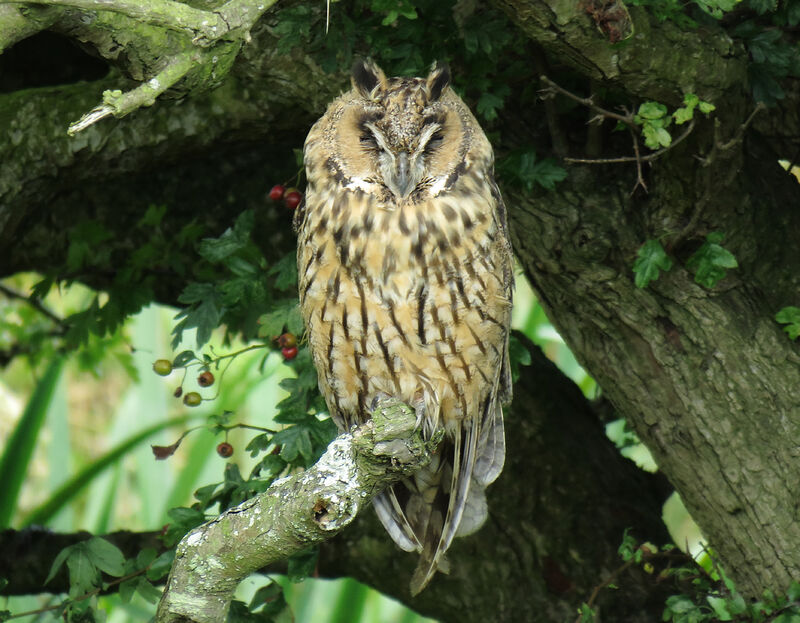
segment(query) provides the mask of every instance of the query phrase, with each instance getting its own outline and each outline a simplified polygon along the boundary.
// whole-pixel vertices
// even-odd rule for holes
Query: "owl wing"
[[[501,365],[496,386],[492,392],[492,404],[482,416],[480,437],[478,443],[473,475],[478,484],[484,487],[494,482],[502,470],[505,458],[505,438],[502,406],[510,403],[513,395],[509,353],[509,339],[514,281],[513,269],[514,265],[513,252],[508,230],[506,208],[496,182],[492,178],[491,183],[492,194],[496,202],[495,217],[498,224],[498,237],[495,243],[496,247],[495,253],[498,257],[502,268],[503,287],[508,304],[502,319],[506,328],[506,334],[502,350]]]
[[[438,494],[427,502],[424,534],[416,534],[422,545],[421,557],[411,582],[412,595],[419,593],[427,584],[438,569],[446,571],[447,564],[443,556],[455,536],[464,536],[475,532],[485,521],[488,512],[484,489],[500,475],[505,459],[505,442],[502,405],[511,399],[511,380],[508,345],[513,287],[513,255],[508,231],[505,206],[496,184],[492,179],[491,185],[497,234],[490,248],[490,261],[493,271],[502,282],[503,299],[487,311],[504,327],[499,365],[490,386],[481,402],[482,408],[478,417],[467,418],[454,431],[451,450],[442,448],[433,465],[423,469],[416,477],[417,490],[422,498],[426,498],[425,476],[432,473],[441,480],[437,483],[429,482],[427,490],[450,491],[445,500]],[[414,517],[410,522],[401,512],[400,525],[420,525],[421,521]],[[447,465],[446,456],[451,453],[451,464]],[[452,470],[447,484],[448,467]]]

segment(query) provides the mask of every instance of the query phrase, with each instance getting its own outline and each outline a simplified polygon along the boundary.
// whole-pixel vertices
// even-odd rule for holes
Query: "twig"
[[[686,138],[693,131],[695,123],[695,119],[692,119],[684,132],[667,147],[662,148],[649,154],[638,158],[635,156],[629,156],[601,159],[591,159],[573,158],[567,157],[563,159],[566,163],[597,164],[605,164],[635,162],[639,160],[642,162],[648,162],[658,158],[668,151],[672,149]]]
[[[68,327],[63,319],[48,308],[38,299],[30,297],[7,286],[1,283],[0,284],[0,292],[1,292],[11,299],[16,299],[25,301],[32,307],[48,318],[52,320],[64,330]]]
[[[103,103],[86,114],[79,120],[68,127],[67,133],[72,136],[108,116],[122,117],[144,106],[150,106],[155,103],[156,98],[185,76],[197,61],[194,52],[190,50],[174,56],[166,66],[157,75],[130,91],[124,93],[119,90],[108,90],[103,93]]]
[[[648,191],[647,186],[643,178],[642,171],[642,159],[639,150],[638,139],[635,132],[631,130],[631,134],[635,156],[637,171],[637,181],[629,196],[632,196],[640,184],[646,194]]]
[[[103,586],[76,597],[67,599],[66,602],[70,603],[76,603],[97,595],[102,591],[110,587],[118,585],[128,580],[141,575],[147,572],[151,565],[147,566],[139,570],[113,580],[107,583]],[[60,602],[56,604],[29,611],[11,614],[4,620],[8,620],[42,614],[46,612],[57,610],[63,607],[65,602]]]
[[[763,102],[759,102],[754,109],[745,121],[745,122],[741,124],[734,136],[727,142],[718,146],[720,150],[724,151],[733,147],[741,141],[745,132],[751,124],[758,113],[767,108]]]
[[[563,162],[573,164],[603,164],[635,162],[637,169],[637,177],[636,182],[630,194],[634,194],[637,188],[641,186],[648,193],[642,170],[642,163],[653,161],[678,145],[693,131],[695,123],[693,118],[681,135],[667,146],[645,156],[640,155],[637,133],[638,129],[633,112],[623,109],[624,114],[619,114],[601,107],[595,104],[592,97],[583,98],[574,94],[555,83],[543,74],[539,79],[549,86],[541,92],[548,93],[558,93],[596,112],[597,116],[590,120],[590,124],[596,121],[602,122],[606,118],[612,119],[624,124],[630,130],[633,146],[634,156],[611,158],[578,158],[564,157]]]
[[[607,578],[594,587],[588,599],[585,603],[590,609],[602,590],[614,582],[619,576],[636,563],[635,557],[630,559],[611,572]],[[696,562],[693,558],[677,550],[673,550],[658,552],[652,552],[648,549],[640,546],[639,550],[643,553],[640,562],[644,563],[656,560],[665,560],[677,559],[684,561],[693,561],[704,573],[704,571]],[[581,623],[582,616],[579,614],[574,623]]]
[[[548,85],[548,89],[543,90],[546,91],[550,90],[563,95],[595,111],[603,117],[614,119],[626,124],[630,126],[635,125],[633,121],[633,115],[629,113],[622,115],[613,112],[596,105],[591,96],[588,98],[582,98],[566,90],[551,80],[546,76],[542,75],[539,79]]]

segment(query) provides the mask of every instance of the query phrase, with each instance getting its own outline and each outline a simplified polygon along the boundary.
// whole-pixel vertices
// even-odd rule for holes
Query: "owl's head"
[[[483,133],[467,107],[449,86],[451,73],[445,64],[435,63],[427,77],[403,78],[387,78],[382,70],[371,61],[358,61],[352,69],[352,89],[334,102],[312,130],[306,144],[307,157],[321,140],[328,156],[325,165],[342,186],[363,191],[396,203],[421,200],[438,194],[452,186],[476,158],[488,159],[491,167],[491,149]]]

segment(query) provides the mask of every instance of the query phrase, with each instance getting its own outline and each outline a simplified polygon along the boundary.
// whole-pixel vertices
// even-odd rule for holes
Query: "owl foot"
[[[391,399],[391,396],[383,392],[377,392],[372,398],[370,402],[369,411],[370,413],[374,413],[378,408],[380,403]]]

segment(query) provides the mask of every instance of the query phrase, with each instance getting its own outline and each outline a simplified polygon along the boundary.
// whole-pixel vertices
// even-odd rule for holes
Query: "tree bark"
[[[549,316],[574,353],[654,454],[657,463],[679,492],[722,563],[744,592],[757,596],[767,587],[779,592],[800,574],[800,525],[797,521],[798,453],[800,351],[773,319],[780,307],[797,303],[800,289],[800,258],[795,250],[800,228],[800,214],[796,211],[797,183],[776,163],[781,156],[755,130],[736,141],[738,130],[754,105],[740,90],[742,59],[738,54],[717,61],[740,67],[706,72],[706,54],[719,54],[720,28],[709,33],[676,33],[670,45],[686,72],[674,83],[664,71],[610,75],[631,99],[657,97],[668,103],[703,74],[702,90],[717,96],[716,124],[702,122],[688,140],[653,163],[649,173],[649,193],[632,194],[634,165],[576,166],[557,191],[513,196],[507,200],[515,249]],[[545,46],[548,37],[574,45],[583,60],[596,58],[600,34],[594,36],[595,46],[582,45],[572,34],[574,28],[586,30],[587,16],[559,5],[543,25],[543,4],[519,1],[517,22]],[[712,230],[726,233],[724,246],[735,254],[740,266],[710,291],[696,283],[684,263]],[[679,265],[644,289],[636,289],[631,268],[638,249],[646,239],[664,239]],[[645,13],[630,9],[637,32],[647,32],[648,59],[667,59],[672,54]],[[654,86],[664,78],[673,95]],[[594,78],[594,73],[570,57],[575,66]],[[764,113],[760,122],[767,126],[775,110]],[[624,49],[642,55],[635,43]],[[628,53],[620,50],[620,67]]]

